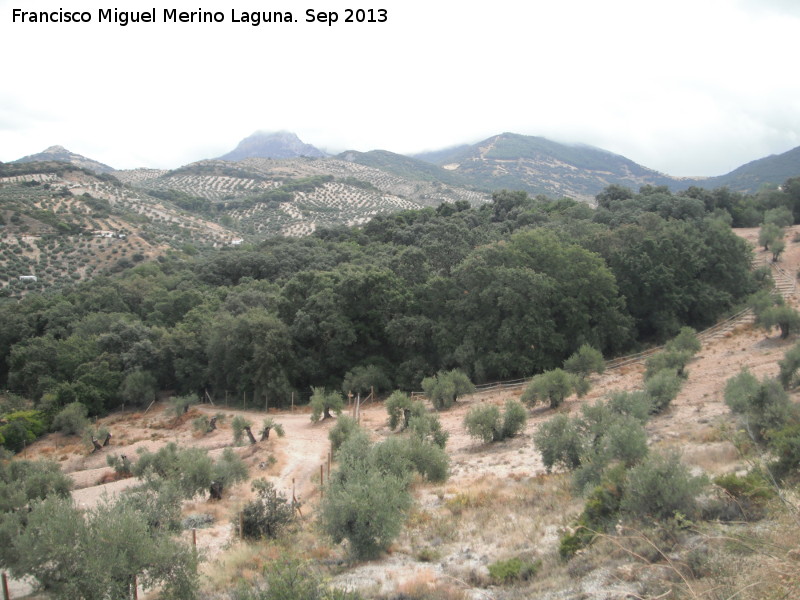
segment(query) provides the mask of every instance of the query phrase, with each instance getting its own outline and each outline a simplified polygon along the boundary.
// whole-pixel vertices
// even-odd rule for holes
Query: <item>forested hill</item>
[[[34,295],[0,304],[0,383],[50,412],[76,400],[86,404],[94,415],[122,404],[139,405],[157,389],[267,399],[272,406],[288,402],[293,391],[303,398],[311,386],[374,385],[378,390],[417,389],[422,378],[441,369],[463,368],[476,382],[525,376],[558,366],[585,342],[593,345],[609,357],[673,335],[682,324],[705,328],[751,293],[757,284],[750,270],[752,251],[729,227],[734,218],[764,219],[764,210],[780,210],[797,220],[800,203],[800,181],[768,196],[769,205],[722,190],[672,195],[664,188],[646,188],[639,194],[613,186],[598,197],[598,209],[576,201],[533,199],[523,192],[497,192],[491,203],[475,208],[461,202],[377,217],[362,227],[327,229],[302,239],[272,238],[255,247],[227,248],[204,257],[172,254],[113,275],[78,284],[60,293]]]

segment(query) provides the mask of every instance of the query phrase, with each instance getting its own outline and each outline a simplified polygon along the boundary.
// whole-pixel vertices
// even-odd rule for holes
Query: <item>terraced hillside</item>
[[[189,245],[220,245],[229,243],[238,234],[210,221],[191,215],[127,187],[108,177],[98,177],[88,172],[55,163],[32,163],[22,166],[5,166],[0,174],[0,295],[17,297],[30,291],[56,288],[102,273],[117,271],[158,256],[170,249],[187,249]]]

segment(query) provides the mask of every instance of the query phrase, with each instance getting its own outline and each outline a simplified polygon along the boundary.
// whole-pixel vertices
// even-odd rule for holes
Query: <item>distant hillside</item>
[[[320,158],[326,156],[324,152],[309,144],[302,142],[294,133],[284,131],[275,133],[257,132],[241,141],[234,150],[220,157],[219,160],[238,161],[249,158],[260,158],[285,159],[301,157]]]
[[[383,150],[375,150],[367,152],[347,151],[335,156],[339,159],[383,170],[398,176],[415,180],[432,181],[438,181],[452,185],[470,186],[470,182],[459,174],[450,172],[428,161],[413,157],[394,153]]]
[[[57,145],[50,147],[39,153],[23,157],[11,162],[16,163],[43,162],[55,161],[68,163],[96,173],[110,173],[114,171],[114,168],[94,160],[72,152],[61,146]]]
[[[417,157],[431,159],[464,181],[485,189],[523,189],[532,194],[543,194],[556,197],[565,196],[588,201],[610,184],[617,184],[637,189],[643,185],[672,185],[680,180],[642,166],[622,156],[588,145],[566,145],[540,137],[503,133],[473,145],[456,147],[448,151],[430,152]]]
[[[746,164],[723,176],[707,178],[692,184],[710,189],[726,186],[733,190],[753,193],[757,191],[764,185],[779,185],[784,183],[787,179],[800,176],[800,146],[781,154],[765,157]]]

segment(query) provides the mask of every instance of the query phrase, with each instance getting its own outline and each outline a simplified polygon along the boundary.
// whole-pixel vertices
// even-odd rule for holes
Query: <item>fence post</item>
[[[3,596],[4,600],[10,600],[10,596],[8,584],[7,576],[5,572],[3,572],[2,575],[2,580]]]
[[[323,464],[321,465],[320,466],[320,499],[324,498],[324,464]]]

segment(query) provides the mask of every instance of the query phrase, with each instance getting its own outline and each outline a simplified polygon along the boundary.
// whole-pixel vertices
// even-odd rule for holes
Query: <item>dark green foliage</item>
[[[426,378],[422,380],[422,386],[426,395],[431,401],[437,410],[445,410],[451,407],[459,397],[474,392],[474,386],[466,374],[459,370],[455,369],[447,372],[442,371],[438,372],[435,376]]]
[[[537,560],[532,562],[518,557],[514,557],[506,560],[499,560],[488,565],[489,573],[493,580],[501,584],[506,584],[518,581],[526,581],[534,577],[541,567],[541,560]]]
[[[765,506],[768,501],[775,497],[776,493],[775,488],[759,470],[752,470],[743,476],[732,473],[716,477],[712,482],[717,486],[723,489],[730,501],[727,505],[732,505],[733,510],[728,513],[736,520],[743,518],[750,520],[757,520],[764,517],[765,511]]]
[[[329,392],[322,388],[317,387],[313,389],[313,393],[311,397],[310,402],[312,408],[311,421],[315,423],[322,419],[332,418],[331,411],[340,414],[344,405],[344,400],[341,394],[335,391]]]
[[[540,374],[534,377],[530,382],[523,393],[521,398],[523,402],[532,405],[545,401],[549,402],[550,408],[556,408],[575,390],[575,381],[573,376],[560,368]]]
[[[503,439],[515,436],[523,430],[527,421],[527,412],[521,403],[513,399],[508,399],[505,404],[502,426],[501,427],[501,437]]]
[[[779,428],[768,432],[768,443],[770,448],[778,458],[775,464],[775,471],[779,477],[796,476],[800,467],[800,423],[796,421]]]
[[[251,486],[257,497],[245,505],[241,512],[241,522],[238,516],[234,519],[234,530],[241,524],[241,534],[246,539],[277,538],[282,532],[294,519],[294,512],[285,496],[278,493],[272,483],[263,479],[256,479]]]
[[[392,437],[372,447],[371,452],[371,459],[374,465],[381,471],[402,478],[415,471],[424,478],[433,482],[441,482],[446,480],[449,474],[449,458],[442,448],[432,443],[427,442],[416,436],[404,437]]]
[[[749,372],[748,368],[743,368],[738,374],[728,379],[725,386],[724,395],[725,402],[734,413],[746,413],[750,408],[753,399],[758,392],[760,384],[757,378]]]
[[[623,512],[635,519],[653,518],[658,519],[670,519],[680,514],[691,519],[697,514],[696,498],[705,483],[703,479],[692,476],[681,462],[677,454],[651,454],[648,458],[632,468],[628,473],[627,481],[620,507]]]
[[[146,408],[156,397],[156,391],[157,381],[153,374],[147,371],[139,370],[135,370],[127,375],[124,380],[120,391],[120,395],[124,403],[138,407]]]
[[[800,331],[800,314],[794,309],[787,305],[781,305],[767,308],[757,315],[756,323],[764,329],[769,330],[777,326],[780,330],[780,335],[781,339],[785,339],[791,334]]]
[[[582,512],[573,527],[573,531],[561,537],[559,547],[559,555],[564,559],[570,559],[580,550],[591,544],[598,533],[604,533],[610,530],[618,520],[620,508],[624,487],[624,472],[618,470],[613,472],[591,491],[588,496]]]
[[[3,446],[13,452],[19,452],[24,449],[26,445],[31,443],[47,431],[46,416],[43,412],[34,410],[22,410],[8,413],[3,416],[5,423],[0,426],[0,436],[3,440]]]
[[[356,366],[345,375],[342,385],[342,392],[347,393],[351,392],[354,394],[358,393],[365,394],[369,392],[373,389],[377,393],[390,388],[391,383],[382,369],[378,365]]]

